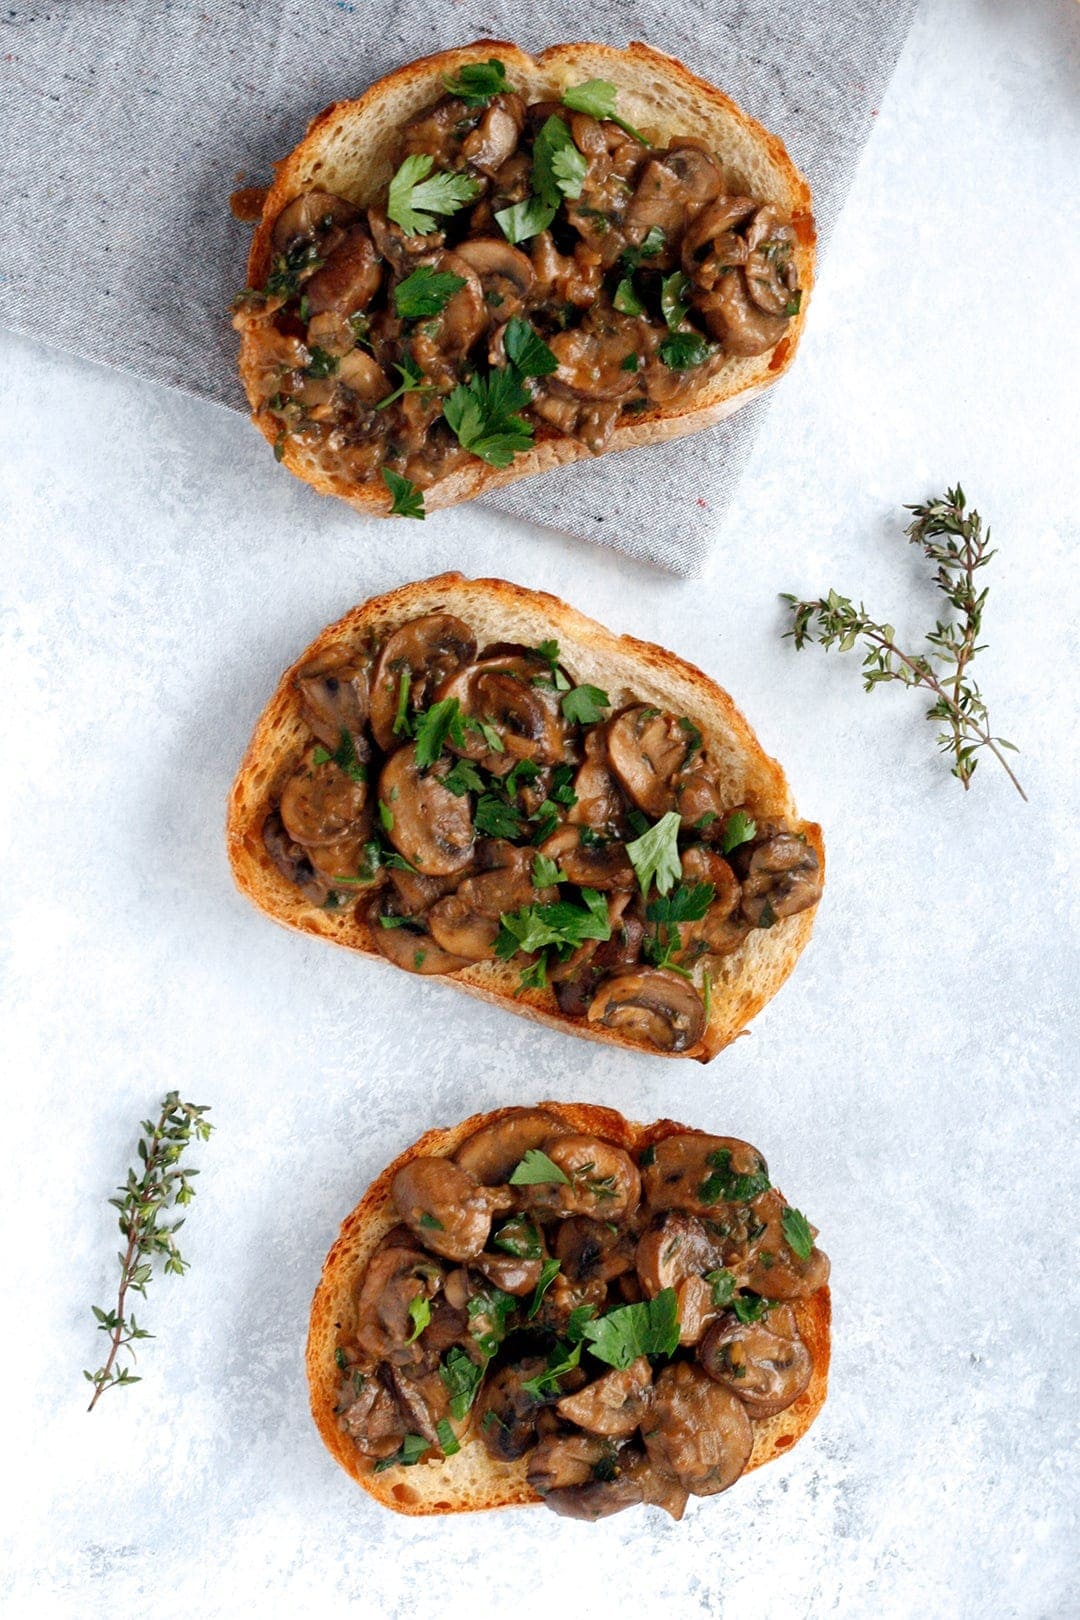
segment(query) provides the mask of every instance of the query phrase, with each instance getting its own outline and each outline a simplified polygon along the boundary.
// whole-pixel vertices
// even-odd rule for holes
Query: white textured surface
[[[1077,6],[1062,0],[927,0],[826,264],[803,357],[776,404],[707,579],[686,584],[470,508],[417,525],[364,526],[267,467],[262,442],[230,415],[10,340],[1,347],[7,979],[4,1186],[4,1616],[523,1616],[971,1617],[1076,1614],[1076,1373],[1067,1320],[1076,1271],[1076,780],[1077,323],[1067,265],[1075,260]],[[666,641],[727,683],[826,830],[832,874],[815,939],[792,982],[741,1043],[706,1070],[596,1050],[276,930],[232,893],[220,835],[225,793],[253,719],[283,664],[353,600],[418,573],[464,563],[559,591],[612,625]],[[834,1263],[835,1345],[832,1400],[792,1458],[692,1509],[682,1525],[635,1513],[590,1528],[534,1513],[414,1523],[377,1511],[329,1462],[307,1418],[301,1360],[307,1305],[326,1246],[371,1174],[426,1124],[544,1094],[603,1100],[645,1119],[667,1112],[759,1143],[788,1193],[817,1220]],[[895,510],[959,475],[997,532],[982,677],[999,728],[1021,743],[1028,808],[989,763],[966,798],[933,754],[917,700],[890,690],[863,697],[853,663],[782,644],[775,592],[839,585],[916,633],[934,602]],[[191,1275],[152,1285],[142,1383],[85,1416],[80,1369],[98,1354],[88,1307],[114,1285],[106,1194],[129,1160],[134,1122],[171,1086],[213,1106],[219,1133],[197,1155],[204,1172],[186,1235]]]

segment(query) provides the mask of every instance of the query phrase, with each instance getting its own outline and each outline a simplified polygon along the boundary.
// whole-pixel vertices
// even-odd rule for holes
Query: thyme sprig
[[[924,654],[906,652],[897,644],[894,626],[871,619],[865,608],[831,590],[823,598],[804,602],[785,592],[782,597],[793,613],[793,626],[786,633],[799,649],[816,638],[825,649],[851,650],[861,638],[866,649],[862,665],[865,691],[892,680],[928,691],[934,697],[925,717],[943,723],[936,739],[940,750],[953,758],[952,773],[967,790],[977,765],[979,750],[988,750],[998,761],[1025,802],[1028,798],[1001,750],[1018,752],[1016,745],[991,732],[987,707],[968,671],[982,645],[978,643],[988,588],[977,589],[976,576],[995,553],[989,549],[990,532],[975,509],[968,512],[965,495],[959,484],[942,495],[905,509],[914,515],[905,533],[935,567],[934,582],[958,617],[937,621],[926,637],[930,650]]]
[[[105,1363],[95,1371],[84,1370],[84,1376],[95,1388],[87,1411],[92,1411],[106,1388],[141,1381],[126,1365],[117,1365],[121,1350],[134,1361],[133,1342],[153,1337],[128,1311],[128,1296],[135,1293],[145,1298],[155,1259],[164,1256],[164,1272],[181,1276],[189,1267],[177,1247],[175,1235],[183,1223],[183,1218],[162,1225],[162,1217],[168,1210],[187,1206],[195,1195],[191,1180],[199,1171],[180,1162],[183,1154],[193,1137],[206,1142],[213,1128],[205,1118],[209,1108],[182,1101],[175,1090],[166,1096],[157,1122],[144,1120],[137,1151],[142,1173],[132,1168],[110,1204],[119,1211],[118,1225],[126,1246],[118,1253],[120,1280],[116,1304],[111,1310],[91,1307],[99,1329],[109,1336],[109,1350]]]

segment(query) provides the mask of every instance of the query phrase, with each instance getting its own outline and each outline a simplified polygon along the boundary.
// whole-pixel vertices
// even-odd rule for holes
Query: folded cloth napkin
[[[595,0],[587,9],[572,0],[225,0],[207,7],[204,0],[71,1],[6,9],[0,95],[5,127],[0,322],[19,331],[243,411],[227,307],[244,280],[248,233],[230,217],[226,203],[240,176],[254,184],[297,143],[311,117],[331,100],[348,98],[400,63],[482,37],[509,39],[529,50],[584,37],[618,45],[636,37],[665,50],[720,87],[780,136],[812,185],[819,228],[826,233],[842,200],[917,0],[680,0]],[[601,540],[682,574],[700,570],[746,458],[765,402],[761,400],[703,435],[562,469],[488,497],[487,504],[582,537]]]

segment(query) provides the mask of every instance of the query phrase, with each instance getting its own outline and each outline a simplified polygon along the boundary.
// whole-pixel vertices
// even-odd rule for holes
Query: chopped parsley
[[[373,1472],[380,1473],[394,1466],[412,1466],[418,1463],[425,1453],[431,1449],[431,1442],[421,1436],[413,1434],[406,1434],[399,1450],[389,1457],[381,1459],[374,1464]]]
[[[460,748],[465,745],[464,728],[458,699],[451,697],[434,704],[416,721],[416,764],[421,769],[427,769],[438,760],[447,741]]]
[[[612,935],[605,896],[597,891],[585,888],[581,890],[582,906],[568,900],[526,907],[515,913],[502,913],[501,928],[495,947],[497,957],[506,959],[520,950],[532,955],[551,946],[575,948],[586,940],[607,941]]]
[[[504,1222],[493,1235],[492,1241],[494,1246],[519,1259],[539,1259],[543,1251],[538,1226],[526,1215],[517,1215]]]
[[[313,379],[324,379],[332,376],[339,370],[339,358],[317,345],[313,345],[310,349],[310,360],[304,368],[304,375]]]
[[[690,281],[686,274],[680,270],[662,279],[661,287],[661,310],[669,330],[673,331],[677,330],[686,317],[689,305]]]
[[[600,79],[596,79],[568,89],[562,95],[563,104],[572,110],[578,111],[598,119],[613,122],[641,144],[647,147],[651,144],[643,134],[619,116],[615,110],[617,91],[615,84]]]
[[[660,895],[666,895],[681,877],[682,869],[678,848],[678,839],[681,823],[679,812],[672,810],[636,839],[626,844],[626,852],[638,877],[643,895],[647,896],[654,883]]]
[[[445,400],[443,410],[444,417],[462,447],[494,467],[508,467],[518,452],[532,449],[533,427],[516,413],[529,404],[530,395],[516,370],[511,367],[490,371],[486,377],[475,376],[468,382],[457,386]]]
[[[545,1294],[562,1267],[558,1259],[548,1259],[543,1264],[539,1278],[529,1307],[526,1313],[526,1319],[531,1320],[537,1315]]]
[[[751,840],[756,836],[757,828],[756,822],[746,811],[739,809],[731,813],[726,822],[721,843],[722,850],[725,856],[739,846]]]
[[[526,320],[515,316],[506,325],[503,336],[505,351],[510,362],[523,376],[540,377],[554,373],[558,367],[558,362],[554,353]]]
[[[698,332],[673,332],[659,344],[659,355],[663,363],[671,369],[679,371],[687,370],[704,364],[715,351],[715,347]]]
[[[546,1368],[542,1373],[531,1379],[523,1381],[521,1388],[537,1401],[557,1390],[561,1377],[578,1366],[582,1347],[580,1341],[570,1349],[558,1345],[549,1353]]]
[[[421,520],[426,517],[423,493],[413,481],[385,466],[381,470],[381,476],[391,496],[390,514]]]
[[[698,1194],[700,1201],[707,1204],[719,1202],[732,1203],[747,1203],[772,1187],[765,1161],[757,1156],[758,1170],[750,1174],[734,1172],[731,1167],[731,1149],[723,1148],[709,1154],[706,1161],[712,1172],[699,1187]]]
[[[798,1259],[805,1262],[810,1258],[813,1248],[813,1235],[809,1224],[802,1212],[787,1205],[783,1210],[781,1220],[783,1235],[789,1247]]]
[[[453,1456],[461,1450],[460,1444],[455,1435],[449,1420],[443,1418],[436,1423],[436,1430],[439,1445],[445,1457]]]
[[[463,101],[470,107],[484,106],[497,95],[511,90],[512,86],[507,81],[504,64],[498,58],[486,61],[463,64],[454,75],[446,74],[443,78],[443,84],[448,93]]]
[[[574,143],[567,124],[560,116],[552,115],[546,120],[534,142],[532,162],[532,184],[534,193],[551,208],[557,210],[564,199],[573,200],[580,198],[587,169],[587,162]]]
[[[598,1359],[617,1369],[624,1369],[641,1355],[671,1356],[678,1346],[680,1330],[675,1289],[669,1288],[660,1292],[654,1299],[616,1308],[598,1319],[584,1324],[583,1335],[592,1354]]]
[[[367,767],[358,759],[353,736],[348,730],[342,729],[337,747],[332,754],[321,746],[316,746],[312,754],[312,763],[317,766],[332,762],[355,782],[367,782]]]
[[[710,1285],[713,1307],[722,1308],[731,1304],[735,1295],[735,1277],[731,1272],[725,1269],[709,1271],[704,1274],[704,1281]]]
[[[460,797],[470,792],[481,794],[485,789],[485,784],[476,767],[467,759],[463,758],[458,760],[442,780],[442,785],[451,792]]]
[[[509,1185],[570,1184],[569,1177],[544,1153],[540,1149],[534,1148],[528,1150],[509,1178]]]
[[[495,212],[495,218],[508,241],[515,245],[539,234],[552,224],[558,207],[548,203],[538,196],[531,196],[526,200]]]
[[[479,798],[474,814],[474,823],[478,832],[490,837],[514,840],[521,837],[524,829],[521,817],[510,804],[494,793],[485,793]]]
[[[464,1418],[472,1405],[484,1374],[484,1367],[471,1359],[463,1349],[453,1346],[446,1354],[438,1369],[440,1378],[448,1392],[451,1417],[458,1421]]]
[[[538,889],[546,888],[555,885],[561,881],[561,875],[557,863],[548,857],[538,853],[534,858],[531,875],[533,886]]]
[[[390,182],[386,214],[409,235],[427,235],[437,228],[436,215],[452,215],[479,194],[480,186],[476,180],[466,175],[441,172],[433,174],[434,160],[429,154],[417,153],[405,159]]]
[[[421,265],[393,289],[393,300],[396,314],[403,319],[429,317],[441,313],[453,295],[466,285],[466,279],[450,272],[438,272],[428,265]]]
[[[600,722],[604,717],[604,710],[611,707],[610,699],[605,691],[595,686],[586,684],[568,691],[561,699],[561,706],[564,717],[571,723],[587,726]]]
[[[430,1323],[431,1317],[431,1308],[429,1300],[423,1296],[416,1296],[410,1302],[408,1308],[409,1317],[412,1324],[412,1329],[405,1341],[406,1345],[413,1343]]]

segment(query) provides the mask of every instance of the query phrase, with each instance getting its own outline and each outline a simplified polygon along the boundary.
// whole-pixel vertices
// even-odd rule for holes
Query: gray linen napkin
[[[329,101],[350,96],[402,62],[479,37],[506,38],[532,51],[554,42],[587,38],[621,45],[636,37],[667,51],[722,87],[782,138],[811,183],[823,235],[837,213],[918,0],[633,0],[517,0],[226,0],[208,7],[203,0],[53,0],[49,6],[5,8],[0,58],[0,109],[3,113],[0,322],[22,332],[243,411],[226,308],[243,281],[248,232],[230,218],[225,202],[239,175],[256,184],[300,138],[309,119]],[[748,453],[764,404],[762,400],[702,436],[559,470],[487,498],[490,505],[582,537],[601,540],[687,576],[701,569]]]

